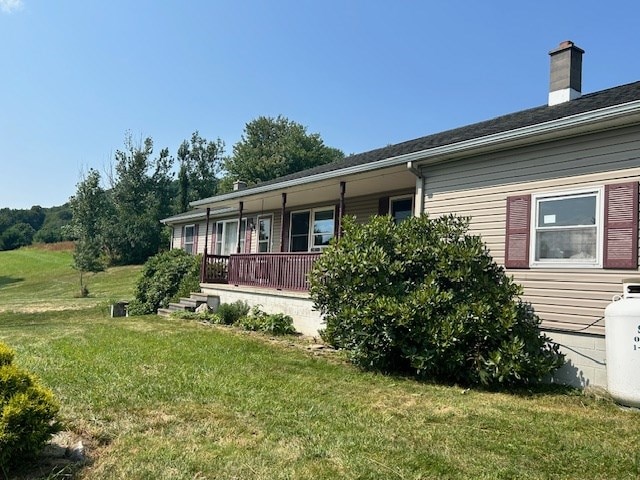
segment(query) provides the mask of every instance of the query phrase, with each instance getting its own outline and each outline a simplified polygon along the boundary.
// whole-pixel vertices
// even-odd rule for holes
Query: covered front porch
[[[408,216],[421,214],[423,185],[422,178],[410,163],[386,164],[376,169],[355,167],[304,177],[295,177],[282,181],[253,186],[192,203],[195,213],[183,214],[167,221],[173,228],[172,246],[202,255],[200,286],[203,293],[219,297],[220,303],[231,303],[239,300],[247,302],[250,306],[259,305],[268,313],[283,313],[293,317],[295,329],[307,335],[317,335],[322,323],[320,314],[313,309],[313,303],[309,298],[309,276],[314,264],[332,240],[342,235],[342,220],[345,215],[353,215],[358,222],[366,222],[374,215],[389,214],[398,221]]]

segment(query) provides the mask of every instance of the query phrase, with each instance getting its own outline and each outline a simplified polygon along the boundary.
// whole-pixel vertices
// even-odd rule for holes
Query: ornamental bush
[[[35,377],[26,371],[11,364],[14,355],[13,351],[0,342],[0,471],[6,472],[10,467],[15,465],[19,462],[33,458],[42,448],[53,434],[60,430],[60,426],[56,419],[59,407],[51,391],[41,386]]]
[[[367,225],[357,224],[352,217],[345,217],[343,237],[327,248],[315,264],[310,275],[310,296],[327,323],[321,337],[330,345],[347,351],[351,361],[365,369],[412,374],[420,378],[484,386],[528,384],[537,381],[565,362],[558,349],[539,329],[540,321],[530,305],[520,301],[521,289],[492,258],[481,239],[468,233],[468,220],[453,216],[412,218],[395,225],[390,216],[373,218]]]
[[[238,323],[242,329],[253,331],[260,331],[272,335],[291,335],[296,333],[293,323],[292,317],[281,313],[269,314],[263,311],[256,305],[251,310],[249,314],[241,318]]]
[[[195,289],[199,289],[199,278],[200,266],[202,257],[198,255],[191,255],[180,249],[174,249],[153,256],[145,263],[135,288],[134,299],[129,305],[129,313],[133,315],[141,315],[154,313],[160,308],[166,308],[171,301],[176,300],[180,296],[186,296]]]
[[[232,303],[224,303],[220,304],[216,313],[218,316],[221,324],[228,325],[233,325],[239,321],[249,313],[250,308],[246,302],[239,300]]]

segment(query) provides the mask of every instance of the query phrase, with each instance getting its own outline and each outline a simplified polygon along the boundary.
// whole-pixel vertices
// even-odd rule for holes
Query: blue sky
[[[107,170],[127,131],[135,138],[153,137],[156,152],[167,146],[174,155],[179,144],[197,129],[206,139],[222,138],[228,154],[241,136],[246,123],[259,116],[281,114],[321,134],[326,144],[352,154],[547,103],[550,51],[564,40],[571,40],[586,51],[583,64],[583,93],[640,80],[639,1],[517,1],[305,0],[184,0],[0,0],[0,207],[28,208],[35,204],[47,207],[65,204],[86,169]]]

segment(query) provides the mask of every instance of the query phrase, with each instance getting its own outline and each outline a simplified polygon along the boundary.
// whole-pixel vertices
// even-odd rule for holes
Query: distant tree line
[[[161,219],[189,210],[189,202],[230,191],[235,180],[241,180],[250,185],[344,158],[340,150],[325,146],[319,134],[308,134],[304,126],[281,117],[260,117],[246,124],[242,139],[234,145],[232,154],[225,157],[225,143],[220,139],[208,140],[196,132],[177,147],[175,158],[166,147],[155,153],[152,137],[135,142],[130,134],[125,135],[124,148],[116,151],[111,171],[104,178],[98,171],[91,169],[78,184],[76,193],[70,200],[73,221],[65,230],[76,242],[74,261],[76,267],[81,273],[98,271],[108,265],[139,264],[169,245],[169,231],[160,223]]]
[[[29,209],[0,209],[0,250],[9,250],[36,243],[52,243],[68,240],[76,241],[76,263],[88,272],[107,265],[141,263],[169,243],[169,234],[158,220],[187,211],[192,201],[232,191],[234,181],[241,180],[251,185],[309,168],[342,159],[345,155],[340,150],[326,146],[318,133],[308,133],[306,127],[282,116],[274,117],[261,116],[246,124],[242,137],[234,146],[230,155],[225,155],[225,144],[221,139],[207,140],[197,131],[179,145],[174,157],[166,147],[155,153],[153,139],[148,137],[136,142],[130,134],[125,135],[124,147],[116,151],[110,171],[102,173],[92,169],[84,174],[68,204],[47,209],[36,205]]]
[[[35,242],[40,243],[53,243],[72,239],[63,228],[71,222],[72,212],[69,204],[50,208],[45,208],[36,205],[28,209],[14,209],[4,208],[0,209],[0,250],[10,250],[29,245]]]

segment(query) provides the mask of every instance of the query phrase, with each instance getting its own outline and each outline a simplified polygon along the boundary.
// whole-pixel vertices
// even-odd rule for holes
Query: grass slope
[[[432,479],[498,479],[517,478],[636,479],[640,473],[639,413],[622,410],[607,401],[568,391],[492,393],[421,383],[408,379],[361,373],[337,357],[319,357],[291,345],[301,342],[293,339],[275,343],[264,337],[154,316],[110,320],[98,308],[32,313],[0,312],[0,339],[18,350],[17,362],[37,373],[62,401],[64,418],[69,427],[94,439],[93,462],[79,473],[82,479]]]
[[[104,272],[84,275],[90,291],[89,298],[73,298],[79,290],[79,273],[72,268],[73,262],[71,247],[61,250],[51,250],[45,247],[34,246],[11,251],[0,252],[0,311],[38,311],[85,308],[112,300],[131,298],[134,284],[140,270],[140,266],[130,266],[111,268]]]

